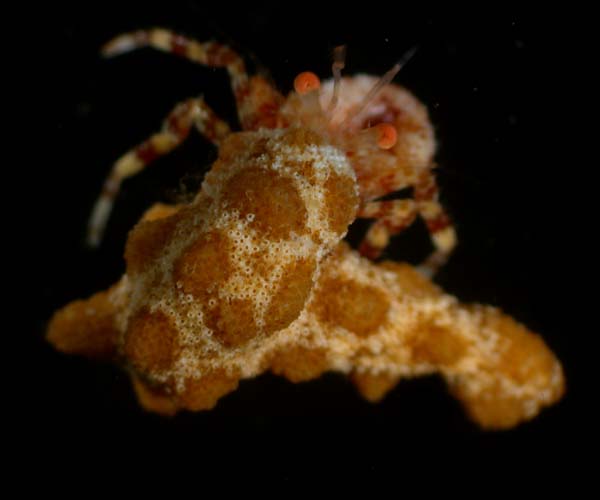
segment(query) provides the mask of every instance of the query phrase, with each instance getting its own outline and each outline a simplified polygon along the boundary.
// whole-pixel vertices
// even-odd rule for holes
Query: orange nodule
[[[320,81],[319,77],[315,74],[311,72],[302,72],[295,78],[294,83],[294,89],[298,94],[303,95],[309,92],[316,90],[320,87]]]
[[[377,144],[380,148],[385,149],[390,149],[396,144],[397,140],[397,132],[394,126],[387,123],[383,123],[376,126],[377,130]]]

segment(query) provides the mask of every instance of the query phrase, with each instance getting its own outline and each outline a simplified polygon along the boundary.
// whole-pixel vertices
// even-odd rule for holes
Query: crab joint
[[[303,72],[298,74],[294,81],[294,89],[298,94],[303,95],[318,89],[320,88],[320,81],[319,77],[315,74],[311,72]]]

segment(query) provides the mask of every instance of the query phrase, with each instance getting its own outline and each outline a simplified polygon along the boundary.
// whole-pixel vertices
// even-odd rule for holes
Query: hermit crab
[[[332,68],[334,77],[321,85],[319,78],[312,72],[301,72],[294,81],[294,91],[286,98],[262,76],[248,76],[243,59],[227,46],[214,42],[201,43],[163,29],[152,29],[120,35],[106,44],[102,51],[105,56],[113,56],[143,47],[150,47],[177,55],[206,66],[227,68],[243,131],[275,130],[291,128],[301,128],[312,132],[314,138],[335,149],[347,159],[356,177],[358,185],[359,204],[357,210],[348,203],[346,220],[350,222],[356,217],[376,220],[367,233],[360,247],[361,254],[376,259],[388,244],[390,236],[398,233],[411,224],[417,214],[423,218],[431,235],[435,250],[420,269],[432,275],[446,260],[456,243],[453,226],[438,200],[438,189],[432,169],[435,150],[435,138],[426,109],[409,91],[390,82],[415,51],[409,51],[381,78],[365,75],[342,78],[341,73],[345,63],[345,47],[335,48]],[[192,98],[177,105],[164,122],[163,129],[123,156],[115,163],[96,204],[89,224],[88,243],[98,245],[114,201],[123,180],[139,172],[158,157],[171,151],[184,141],[193,126],[219,148],[232,133],[230,127],[213,112],[201,98]],[[414,199],[379,201],[385,195],[407,187],[413,187]]]
[[[425,108],[407,91],[389,83],[411,54],[410,52],[380,79],[364,75],[342,79],[345,51],[341,46],[334,51],[333,80],[322,86],[316,74],[304,71],[295,78],[294,90],[286,99],[261,76],[248,77],[242,58],[226,46],[214,42],[200,43],[162,29],[123,34],[104,46],[104,55],[114,55],[147,45],[174,53],[208,66],[225,67],[229,72],[243,132],[234,132],[198,97],[178,104],[165,121],[162,130],[120,158],[114,166],[95,205],[89,225],[89,243],[98,244],[121,182],[182,143],[193,126],[219,147],[219,157],[206,176],[197,197],[171,217],[139,224],[130,234],[125,254],[133,298],[131,303],[134,311],[149,306],[149,294],[171,304],[183,301],[202,303],[199,310],[190,314],[210,328],[220,342],[234,347],[286,327],[299,316],[317,279],[321,262],[334,249],[356,217],[376,218],[359,249],[372,259],[386,246],[390,235],[399,232],[420,212],[427,223],[437,249],[422,267],[432,273],[445,259],[455,242],[454,232],[437,199],[437,189],[431,169],[435,141]],[[377,201],[380,197],[406,186],[414,186],[415,199]]]
[[[243,380],[270,371],[293,382],[310,380],[329,370],[348,374],[360,393],[371,402],[379,401],[401,378],[439,372],[475,422],[486,428],[507,428],[532,417],[564,394],[562,366],[540,338],[494,307],[462,305],[427,279],[445,261],[455,244],[454,228],[438,201],[438,189],[432,172],[435,140],[425,107],[408,91],[390,82],[411,55],[411,51],[380,78],[364,75],[342,78],[346,49],[334,49],[333,78],[322,84],[314,73],[300,72],[288,97],[284,97],[261,76],[248,77],[243,60],[228,47],[214,42],[200,43],[160,28],[118,36],[103,48],[107,57],[147,46],[183,56],[196,63],[228,69],[243,131],[235,133],[198,97],[177,105],[164,122],[163,129],[120,158],[115,164],[96,203],[89,223],[88,242],[98,245],[122,182],[181,144],[194,128],[219,147],[219,155],[194,199],[185,205],[153,205],[129,234],[125,248],[126,272],[116,285],[83,301],[74,301],[55,313],[49,324],[47,338],[59,351],[116,361],[128,370],[140,404],[147,410],[170,416],[180,410],[208,410]],[[393,236],[409,225],[418,214],[424,219],[436,249],[417,271],[407,264],[373,263]],[[375,219],[356,253],[342,239],[356,217]],[[381,199],[404,187],[413,187],[413,199]]]

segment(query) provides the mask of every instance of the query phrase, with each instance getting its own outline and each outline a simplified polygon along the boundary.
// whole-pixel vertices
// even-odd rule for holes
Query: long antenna
[[[339,93],[341,82],[341,71],[345,68],[346,50],[346,45],[341,45],[334,48],[333,55],[332,71],[334,76],[334,85],[332,98],[327,109],[327,113],[331,115],[337,105],[339,97]]]
[[[415,46],[410,49],[393,65],[391,69],[387,71],[371,89],[364,98],[360,106],[356,111],[352,113],[344,120],[344,124],[348,124],[363,112],[385,85],[389,84],[407,62],[413,57],[419,47]]]

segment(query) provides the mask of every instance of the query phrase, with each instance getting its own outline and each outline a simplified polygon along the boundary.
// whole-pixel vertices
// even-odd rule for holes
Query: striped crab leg
[[[95,204],[88,224],[87,241],[88,245],[95,247],[100,243],[111,211],[123,181],[127,178],[134,176],[155,160],[176,148],[188,137],[191,127],[195,126],[201,134],[214,143],[218,145],[223,138],[230,134],[230,127],[222,120],[205,104],[201,98],[192,98],[177,105],[164,121],[161,131],[153,135],[123,155],[114,163],[111,171],[105,181],[101,192]]]
[[[359,211],[358,217],[365,218],[372,218],[377,219],[370,227],[359,248],[360,254],[372,260],[377,259],[388,245],[391,236],[399,233],[404,229],[412,224],[417,214],[417,206],[414,200],[410,199],[404,199],[400,200],[376,201],[367,202]]]
[[[359,250],[362,255],[372,260],[379,258],[392,236],[398,234],[411,225],[418,214],[422,217],[428,230],[434,250],[418,268],[426,277],[432,277],[445,264],[457,243],[456,233],[452,221],[439,201],[439,189],[432,169],[427,169],[419,173],[416,180],[407,185],[400,181],[388,190],[395,191],[410,186],[414,186],[414,199],[409,199],[366,202],[358,213],[358,217],[375,219],[360,245]]]
[[[200,42],[162,28],[154,28],[147,30],[141,30],[129,33],[121,34],[104,45],[102,49],[103,56],[110,57],[129,52],[144,47],[150,47],[165,52],[177,55],[193,62],[210,67],[224,68],[228,71],[240,121],[244,129],[255,129],[262,125],[272,128],[274,121],[273,116],[279,106],[280,95],[261,77],[248,77],[244,61],[236,52],[226,45],[214,41]]]
[[[419,266],[419,270],[428,277],[433,276],[447,261],[457,242],[456,231],[450,218],[439,201],[439,190],[433,171],[427,168],[420,175],[414,188],[414,195],[419,213],[425,222],[433,244],[435,248],[432,254]]]

